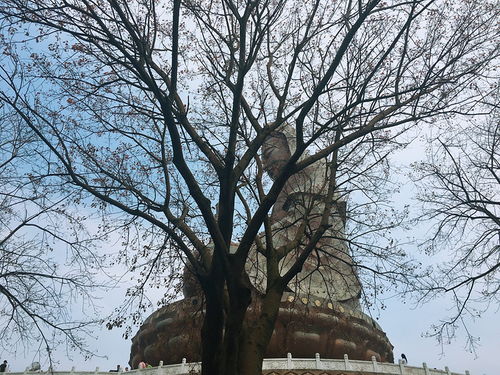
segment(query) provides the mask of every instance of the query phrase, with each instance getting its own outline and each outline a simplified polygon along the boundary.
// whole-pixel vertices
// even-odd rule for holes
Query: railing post
[[[426,363],[424,362],[422,363],[425,375],[430,375],[430,373]]]
[[[344,359],[345,371],[350,370],[350,366],[349,359],[347,354],[344,354]]]
[[[378,365],[376,359],[375,355],[374,357],[373,355],[371,358],[373,369],[374,372],[378,372]]]
[[[181,367],[182,374],[183,373],[187,373],[186,364],[186,358],[182,358]]]
[[[318,353],[315,354],[315,359],[316,369],[320,369],[322,368],[321,363],[320,354]]]
[[[449,366],[445,366],[445,370],[447,374],[447,375],[451,375],[451,373],[448,367]]]
[[[96,367],[94,373],[96,375],[97,375],[99,371],[99,367]]]
[[[406,362],[400,359],[399,362],[399,367],[400,373],[401,375],[405,374],[405,367],[404,365],[405,363]]]
[[[154,375],[163,375],[164,371],[163,366],[163,361],[160,361],[158,367],[156,369],[156,374]]]
[[[293,369],[292,355],[291,353],[287,353],[287,369]]]

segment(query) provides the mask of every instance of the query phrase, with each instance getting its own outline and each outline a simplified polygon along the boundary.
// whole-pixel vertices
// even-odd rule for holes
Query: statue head
[[[274,181],[279,175],[283,168],[290,158],[291,154],[287,139],[284,133],[276,131],[274,131],[264,141],[262,149],[262,158],[264,169]]]

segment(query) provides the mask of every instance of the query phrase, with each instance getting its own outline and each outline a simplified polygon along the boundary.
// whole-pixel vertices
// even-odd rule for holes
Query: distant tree
[[[0,323],[0,339],[3,351],[13,353],[20,347],[31,352],[35,349],[43,353],[44,358],[52,359],[51,352],[62,344],[90,355],[83,339],[92,327],[97,325],[95,318],[71,313],[72,304],[91,305],[91,293],[97,285],[92,276],[94,265],[99,263],[99,259],[92,250],[92,241],[85,236],[85,225],[65,207],[65,201],[68,197],[59,188],[54,196],[29,173],[33,153],[37,153],[37,141],[30,130],[7,111],[2,111],[0,119]]]
[[[202,334],[202,374],[260,374],[263,356],[272,333],[283,293],[302,270],[321,270],[323,256],[336,259],[334,271],[342,275],[345,268],[393,279],[412,271],[395,248],[348,239],[356,252],[349,254],[348,250],[325,251],[325,238],[346,239],[342,229],[335,227],[348,192],[357,191],[367,199],[358,207],[369,223],[351,214],[352,227],[367,225],[388,230],[398,223],[380,212],[365,211],[384,176],[387,155],[407,129],[449,116],[481,99],[481,93],[473,83],[487,82],[497,52],[496,3],[486,1],[309,1],[155,1],[11,1],[1,2],[3,58],[1,103],[13,109],[51,153],[44,161],[66,186],[87,192],[105,212],[126,214],[118,224],[126,229],[132,224],[143,226],[147,243],[139,242],[135,268],[145,256],[151,267],[164,264],[164,255],[188,262],[203,290],[206,304]],[[246,270],[256,255],[265,258],[263,290],[254,293]],[[273,152],[269,139],[286,140],[285,152],[267,159]],[[261,305],[256,321],[248,321],[245,314],[251,302]],[[294,207],[293,223],[286,227],[281,220],[289,214],[290,205]],[[302,191],[294,193],[292,186],[301,186]],[[288,266],[279,272],[286,258]]]
[[[433,335],[445,343],[455,336],[456,329],[460,326],[466,326],[467,318],[480,316],[486,309],[499,304],[500,280],[499,276],[500,268],[500,133],[498,107],[490,111],[486,121],[482,115],[481,121],[465,122],[462,129],[451,134],[445,133],[432,140],[427,161],[416,165],[420,191],[418,197],[424,207],[424,214],[418,219],[433,224],[430,238],[423,242],[422,246],[427,254],[446,254],[446,261],[436,266],[424,285],[421,297],[423,301],[441,297],[445,294],[452,294],[454,307],[450,316],[434,326]],[[476,346],[473,334],[467,331],[471,350]],[[497,96],[491,95],[489,102]]]

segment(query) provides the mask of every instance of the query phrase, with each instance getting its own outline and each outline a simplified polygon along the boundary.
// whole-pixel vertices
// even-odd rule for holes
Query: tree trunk
[[[234,291],[235,295],[231,296],[230,309],[226,320],[224,340],[224,348],[225,364],[224,369],[226,375],[239,374],[238,367],[239,362],[240,346],[241,337],[245,334],[243,327],[247,310],[251,302],[251,290],[247,287],[241,287]]]
[[[210,298],[206,298],[206,311],[201,332],[202,354],[202,375],[216,375],[220,374],[220,360],[222,351],[223,313],[221,306],[220,306]]]
[[[217,375],[221,374],[221,369],[223,346],[224,313],[223,296],[223,289],[224,283],[222,278],[218,277],[219,273],[215,271],[210,279],[202,283],[202,288],[204,292],[206,303],[204,319],[201,334],[202,360],[202,375]]]
[[[255,321],[246,322],[245,328],[242,332],[240,343],[238,370],[238,375],[261,375],[263,359],[272,335],[278,314],[281,299],[283,291],[278,288],[267,291],[266,295],[259,301],[260,305],[260,313]]]

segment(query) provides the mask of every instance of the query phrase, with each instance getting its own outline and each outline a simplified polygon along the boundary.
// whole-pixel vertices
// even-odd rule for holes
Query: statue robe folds
[[[330,215],[329,226],[304,265],[301,271],[288,287],[301,299],[327,301],[344,304],[349,309],[360,310],[359,300],[361,288],[345,238],[346,203],[337,193]],[[276,249],[294,240],[300,227],[306,225],[305,235],[299,240],[299,245],[293,248],[280,262],[280,271],[282,275],[289,269],[307,243],[309,238],[318,228],[325,208],[328,186],[328,169],[326,160],[321,160],[291,176],[278,197],[271,214],[271,221],[273,248]],[[264,142],[262,158],[265,170],[273,180],[278,177],[295,148],[295,136],[290,128],[286,126],[279,131],[273,132]],[[262,293],[266,289],[266,258],[255,250],[250,254],[251,260],[247,266],[247,271],[254,286]],[[260,236],[265,247],[265,236]]]

